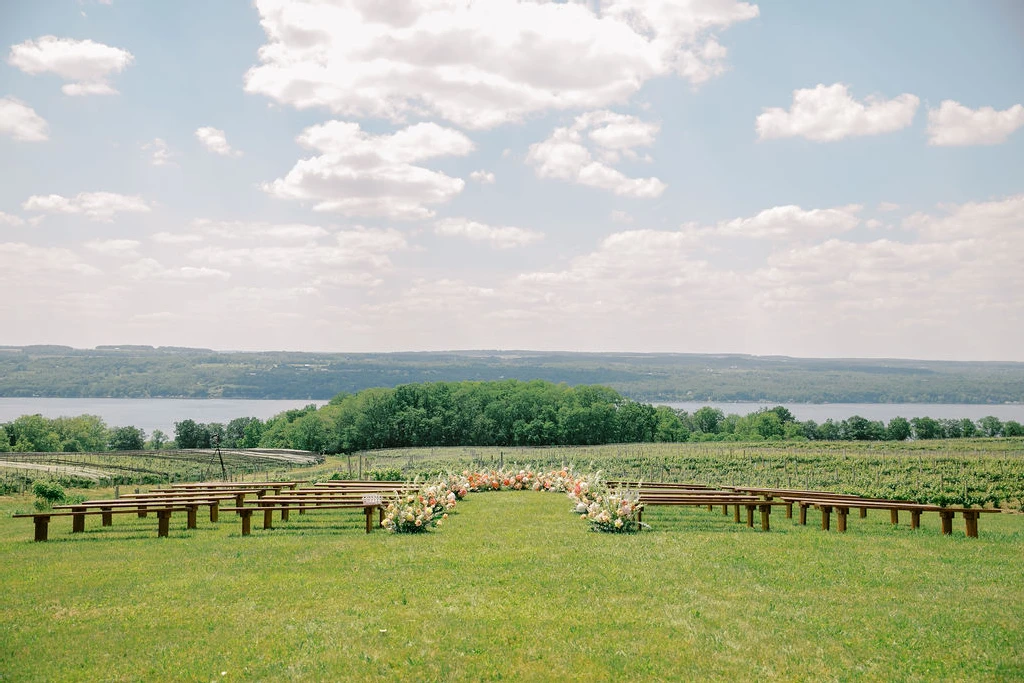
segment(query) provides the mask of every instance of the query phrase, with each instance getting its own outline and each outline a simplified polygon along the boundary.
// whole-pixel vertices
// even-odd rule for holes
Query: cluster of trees
[[[992,416],[980,420],[895,417],[887,423],[854,416],[841,421],[798,421],[783,405],[740,416],[706,406],[691,413],[629,400],[611,388],[595,385],[571,386],[543,381],[506,380],[498,382],[438,382],[369,389],[353,394],[339,394],[319,410],[315,405],[283,412],[264,421],[254,417],[240,417],[225,423],[200,423],[188,418],[176,423],[173,442],[158,429],[147,439],[142,429],[131,427],[108,428],[99,417],[88,415],[50,419],[37,415],[23,416],[0,426],[0,451],[96,451],[170,447],[185,448],[292,448],[330,454],[368,449],[428,446],[506,445],[511,446],[579,445],[637,442],[796,440],[892,440],[1011,436],[1024,436],[1024,426],[1013,420],[1004,422]]]
[[[691,439],[696,440],[729,440],[744,441],[768,439],[839,441],[901,441],[909,439],[929,439],[1016,436],[1024,436],[1024,425],[1014,420],[1004,422],[992,415],[976,421],[969,418],[955,419],[936,419],[929,417],[894,417],[887,423],[855,415],[837,422],[830,419],[819,425],[814,420],[797,421],[786,407],[778,406],[741,416],[732,414],[726,415],[720,410],[705,406],[689,416],[682,414],[681,419],[692,429]]]
[[[47,418],[36,414],[20,416],[11,422],[0,424],[0,452],[91,452],[113,450],[141,450],[148,447],[159,448],[165,445],[169,438],[159,430],[155,430],[148,443],[144,430],[131,426],[109,428],[100,417],[92,415],[69,417]]]

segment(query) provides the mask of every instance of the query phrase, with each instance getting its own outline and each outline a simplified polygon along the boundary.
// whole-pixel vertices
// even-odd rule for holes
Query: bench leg
[[[954,514],[952,511],[941,510],[939,513],[941,520],[942,533],[945,535],[952,535],[952,521]]]
[[[187,529],[197,529],[197,517],[198,505],[189,505],[187,508]]]
[[[770,531],[770,524],[769,519],[771,511],[771,505],[760,505],[761,519],[761,526],[763,531]]]
[[[209,517],[211,523],[216,523],[219,519],[219,501],[214,501],[210,503]]]
[[[847,528],[847,522],[848,508],[841,507],[837,507],[836,509],[838,517],[838,531],[844,533],[846,532]]]
[[[146,518],[148,514],[147,510],[145,505],[140,504],[138,507],[138,512],[137,514],[138,518]]]
[[[169,524],[172,512],[168,510],[157,510],[158,518],[158,537],[168,537],[169,533]]]
[[[73,508],[73,523],[72,532],[77,533],[84,532],[85,528],[85,510],[80,508]]]
[[[790,501],[789,503],[786,503],[786,518],[788,519],[792,519],[793,515],[793,505]]]
[[[42,516],[38,516],[34,518],[34,541],[39,542],[46,541],[48,537],[48,525],[50,520],[49,516],[44,515]]]
[[[264,521],[263,528],[266,530],[272,529],[272,519],[273,509],[268,507],[264,509]]]
[[[385,516],[384,507],[382,506],[377,507],[378,513],[378,526],[382,525],[384,521]],[[639,522],[639,512],[637,520]]]
[[[800,502],[799,507],[799,525],[806,525],[807,511],[808,505]]]
[[[286,506],[282,506],[281,511],[281,521],[289,521],[289,510]]]
[[[243,507],[244,503],[245,492],[236,494],[235,499],[236,503],[236,507]]]
[[[891,523],[894,525],[898,525],[899,515],[899,511],[896,509],[891,509],[890,512]]]
[[[962,514],[965,521],[966,535],[967,537],[976,538],[978,537],[978,523],[979,513],[970,511],[964,511]]]
[[[748,504],[745,506],[747,511],[747,516],[746,523],[748,528],[753,528],[753,515],[756,504]]]
[[[729,505],[726,504],[722,505],[722,512],[723,516],[727,516],[728,514],[728,506]]]
[[[251,520],[252,510],[245,510],[239,512],[242,519],[242,536],[249,536],[251,533]]]
[[[860,507],[859,512],[859,517],[862,518],[866,518],[867,516],[867,508],[865,507]]]
[[[103,527],[108,527],[112,526],[112,513],[110,508],[101,508],[102,512],[101,519],[101,523]]]
[[[734,504],[734,522],[738,524],[741,522],[740,509],[740,504]]]
[[[707,509],[709,512],[713,510],[713,505],[709,504],[708,506],[707,504]]]
[[[830,531],[830,526],[831,506],[821,506],[822,520],[821,524],[822,530],[826,531]]]
[[[372,525],[373,507],[368,506],[364,508],[365,522],[366,532],[367,534],[371,533],[372,529]]]
[[[921,510],[911,510],[911,528],[915,530],[920,527]]]

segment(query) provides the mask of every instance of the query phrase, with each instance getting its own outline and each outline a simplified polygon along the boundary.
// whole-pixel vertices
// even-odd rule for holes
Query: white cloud
[[[4,225],[16,227],[24,226],[25,220],[20,217],[0,211],[0,226]]]
[[[544,238],[543,233],[522,228],[506,226],[493,226],[463,218],[447,218],[436,222],[434,232],[439,235],[454,237],[460,237],[475,241],[487,242],[494,248],[504,249],[525,246],[539,241]]]
[[[69,198],[57,194],[45,195],[34,195],[24,202],[23,209],[48,213],[81,214],[94,221],[111,221],[116,213],[127,212],[145,213],[152,209],[140,196],[131,196],[108,192],[83,192]]]
[[[614,222],[619,223],[630,224],[634,222],[633,216],[627,212],[619,210],[613,210],[610,215],[610,219]]]
[[[215,268],[186,266],[166,267],[156,260],[151,258],[143,258],[133,263],[122,266],[121,270],[130,277],[136,280],[178,281],[183,282],[213,280],[227,280],[231,277],[229,272]]]
[[[330,121],[304,130],[297,140],[303,146],[321,152],[319,156],[300,160],[285,177],[263,185],[264,190],[275,197],[314,202],[313,210],[337,212],[351,216],[380,216],[398,219],[420,219],[432,217],[434,212],[428,205],[445,203],[464,190],[465,181],[414,164],[430,158],[448,156],[464,156],[474,149],[473,143],[462,133],[430,123],[419,123],[390,134],[374,135],[361,130],[358,123]]]
[[[85,243],[85,247],[90,250],[105,255],[121,257],[129,256],[133,256],[137,254],[137,250],[141,243],[137,240],[125,239],[110,239],[106,240],[93,240]]]
[[[101,273],[98,269],[84,262],[72,251],[66,248],[40,247],[23,243],[9,243],[0,243],[0,281],[10,281],[24,287],[27,278],[32,278],[32,282],[37,282],[36,278],[49,274],[67,273],[77,275],[95,275]]]
[[[912,94],[902,94],[890,100],[884,100],[871,96],[863,103],[855,101],[844,84],[837,83],[830,86],[819,84],[815,88],[794,90],[793,102],[789,111],[778,108],[765,108],[756,120],[756,129],[760,140],[798,136],[819,142],[835,141],[852,136],[875,135],[899,130],[911,124],[920,100]]]
[[[605,111],[582,113],[571,126],[556,128],[548,139],[530,146],[526,161],[533,166],[538,177],[559,179],[610,191],[617,195],[638,198],[655,198],[662,194],[666,186],[659,178],[631,178],[609,165],[618,162],[622,157],[636,158],[634,147],[652,145],[659,128],[657,124],[642,121],[636,117]],[[585,144],[586,140],[592,144],[589,149]],[[596,153],[602,160],[594,159]]]
[[[944,146],[992,145],[1004,143],[1012,133],[1024,125],[1024,105],[1017,104],[1005,110],[997,111],[991,107],[984,107],[974,110],[968,108],[953,100],[944,100],[938,109],[930,109],[928,113],[929,145]]]
[[[469,174],[470,179],[481,184],[494,184],[496,180],[495,173],[483,170],[476,170]]]
[[[78,40],[47,35],[12,46],[7,61],[27,74],[53,73],[70,82],[63,86],[62,90],[66,95],[73,96],[118,93],[107,81],[111,75],[123,71],[134,59],[130,52],[90,40]]]
[[[601,3],[494,0],[481,4],[452,0],[414,0],[384,3],[361,0],[326,3],[315,1],[258,0],[257,7],[268,42],[259,50],[260,63],[245,75],[245,89],[299,108],[324,107],[342,116],[386,118],[395,121],[424,116],[439,117],[470,129],[490,128],[548,110],[591,109],[624,102],[650,79],[675,74],[696,84],[724,71],[726,51],[716,40],[713,32],[758,16],[757,6],[733,0],[712,0],[685,4],[672,0],[605,0]]]
[[[167,142],[158,137],[140,146],[142,150],[150,153],[150,163],[154,166],[161,166],[173,164],[171,160],[174,154],[170,149]]]
[[[786,238],[791,239],[816,238],[851,230],[859,224],[860,220],[857,215],[863,207],[856,205],[826,209],[804,210],[798,206],[786,205],[763,210],[753,217],[735,219],[719,223],[712,231],[720,235],[750,238]]]
[[[20,100],[10,97],[0,98],[0,134],[8,135],[16,140],[30,142],[48,141],[48,123],[29,106]]]
[[[881,212],[890,212],[895,211],[900,209],[900,205],[896,203],[884,201],[878,204],[877,210]]]
[[[234,221],[218,221],[206,219],[197,219],[192,225],[199,235],[251,243],[271,242],[302,243],[310,243],[329,234],[322,226],[302,224],[277,224],[262,222]]]
[[[163,231],[152,234],[151,240],[163,244],[186,244],[199,242],[203,241],[203,237],[199,234],[187,233],[174,233]]]
[[[930,240],[969,240],[1014,239],[1024,244],[1024,193],[1003,199],[984,202],[970,202],[958,205],[939,205],[946,215],[937,216],[923,212],[917,212],[904,219],[903,225],[918,232],[924,237]]]
[[[208,150],[220,155],[237,157],[242,156],[242,152],[231,148],[226,139],[225,131],[209,126],[198,128],[195,132],[196,137]]]

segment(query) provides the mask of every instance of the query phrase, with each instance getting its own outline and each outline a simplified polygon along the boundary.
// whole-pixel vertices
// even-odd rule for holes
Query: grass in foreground
[[[872,512],[867,520],[853,518],[846,536],[795,525],[776,510],[771,533],[749,530],[716,511],[656,508],[644,515],[654,531],[630,537],[589,533],[560,493],[506,492],[472,494],[440,530],[414,537],[362,533],[360,513],[310,513],[274,530],[243,538],[233,515],[185,533],[183,517],[176,518],[170,539],[155,539],[155,520],[116,518],[112,529],[90,518],[86,534],[71,536],[69,519],[55,520],[50,543],[32,543],[30,520],[0,518],[0,575],[5,591],[0,627],[0,671],[2,680],[387,680],[499,680],[703,679],[708,680],[1008,680],[1024,678],[1024,632],[1019,607],[1024,601],[1024,515],[989,515],[982,520],[981,538],[943,537],[927,514],[923,530],[890,529],[886,513]],[[4,499],[3,508],[28,507],[25,500]]]

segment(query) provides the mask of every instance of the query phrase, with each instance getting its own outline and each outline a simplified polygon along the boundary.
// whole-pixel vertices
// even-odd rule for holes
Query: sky
[[[260,0],[249,2],[105,0],[3,0],[0,17],[0,344],[193,346],[225,350],[392,351],[479,349],[658,352],[1024,361],[1024,5],[1014,0],[748,3],[731,0],[592,0],[585,2],[434,0]]]

